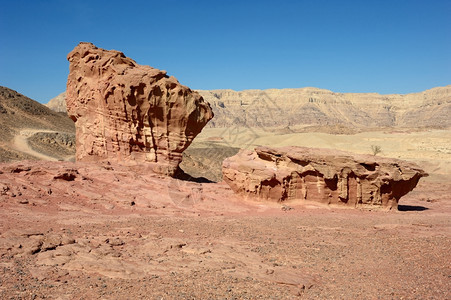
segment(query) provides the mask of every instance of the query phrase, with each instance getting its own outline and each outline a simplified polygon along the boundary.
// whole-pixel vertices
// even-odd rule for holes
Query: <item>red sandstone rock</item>
[[[366,155],[359,155],[333,150],[298,147],[271,148],[267,147],[259,147],[253,151],[243,150],[236,155],[225,160],[223,164],[223,178],[236,193],[278,202],[290,200],[301,201],[309,201],[349,207],[372,207],[397,208],[399,199],[413,189],[417,184],[420,178],[428,175],[414,164],[398,160]]]
[[[149,162],[153,170],[168,175],[174,175],[182,158],[182,153],[213,116],[210,106],[199,94],[182,85],[173,77],[166,76],[166,72],[147,66],[141,66],[121,52],[113,50],[109,51],[98,48],[90,43],[81,43],[67,56],[71,66],[67,84],[67,108],[69,116],[76,122],[76,161],[110,160],[125,163],[134,163]]]

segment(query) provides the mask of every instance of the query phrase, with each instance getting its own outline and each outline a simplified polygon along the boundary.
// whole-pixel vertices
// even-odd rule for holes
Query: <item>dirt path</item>
[[[57,132],[55,131],[39,129],[24,129],[19,132],[19,134],[14,137],[12,147],[17,150],[33,156],[39,159],[44,160],[53,161],[57,161],[57,159],[53,157],[40,153],[34,150],[29,146],[28,142],[28,138],[39,132],[43,132],[52,133]]]

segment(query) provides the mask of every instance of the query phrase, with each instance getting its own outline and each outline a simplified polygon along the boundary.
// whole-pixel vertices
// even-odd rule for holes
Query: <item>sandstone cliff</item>
[[[70,71],[68,78],[66,99],[68,113],[76,125],[76,159],[80,161],[88,161],[105,160],[136,164],[146,162],[154,171],[170,175],[174,175],[182,158],[182,153],[191,143],[194,138],[213,116],[210,106],[199,94],[182,85],[173,76],[167,76],[166,72],[147,66],[141,66],[121,52],[113,50],[109,51],[98,48],[90,43],[80,43],[68,56]]]

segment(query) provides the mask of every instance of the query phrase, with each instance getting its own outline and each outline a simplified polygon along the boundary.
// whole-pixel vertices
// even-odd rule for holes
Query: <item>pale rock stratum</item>
[[[268,147],[257,147],[255,151],[243,150],[235,156],[226,159],[223,163],[223,178],[236,193],[253,198],[279,202],[287,201],[314,202],[323,204],[354,208],[376,208],[397,209],[399,199],[413,189],[417,184],[420,178],[428,175],[415,164],[393,159],[384,158],[368,155],[359,155],[336,150],[295,147],[272,148]]]
[[[120,52],[113,50],[109,51],[97,47],[90,43],[80,43],[67,57],[70,63],[70,72],[68,78],[66,100],[68,113],[76,126],[76,160],[81,161],[90,161],[105,160],[133,164],[148,163],[152,170],[168,175],[174,175],[182,158],[182,153],[212,117],[213,113],[209,105],[198,93],[179,83],[175,77],[166,75],[166,71],[140,65]]]

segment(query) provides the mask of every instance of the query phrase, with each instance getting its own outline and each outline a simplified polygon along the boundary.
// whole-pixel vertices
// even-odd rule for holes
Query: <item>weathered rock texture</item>
[[[109,160],[131,163],[149,162],[154,171],[173,176],[182,158],[182,153],[213,116],[211,108],[198,93],[179,83],[176,78],[167,76],[165,71],[146,66],[142,66],[118,51],[100,49],[89,43],[81,43],[67,56],[70,64],[66,98],[68,114],[76,123],[76,159],[80,161]]]
[[[397,208],[399,199],[413,189],[417,184],[420,178],[428,175],[414,164],[398,160],[383,158],[367,155],[359,155],[333,150],[296,147],[273,148],[259,147],[255,151],[243,150],[236,155],[225,160],[223,164],[223,178],[236,193],[277,202],[294,200],[318,202],[329,205],[339,205],[349,207],[369,207]]]

